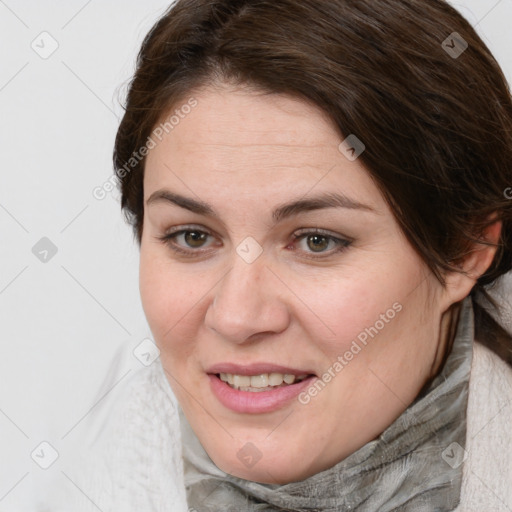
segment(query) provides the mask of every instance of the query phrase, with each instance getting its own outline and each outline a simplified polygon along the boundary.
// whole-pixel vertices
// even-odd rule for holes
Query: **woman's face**
[[[441,316],[454,301],[435,279],[406,240],[385,201],[359,159],[349,160],[339,148],[342,139],[319,109],[287,96],[267,95],[227,88],[207,88],[194,94],[198,104],[173,127],[148,153],[144,181],[144,221],[141,248],[140,285],[143,305],[169,381],[195,433],[215,464],[226,472],[250,480],[271,483],[293,482],[329,468],[380,434],[413,401],[439,362]]]

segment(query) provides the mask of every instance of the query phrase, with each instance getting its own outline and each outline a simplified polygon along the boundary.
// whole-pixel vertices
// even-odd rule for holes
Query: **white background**
[[[112,176],[111,154],[115,135],[122,110],[119,104],[134,67],[136,53],[145,34],[170,2],[161,0],[46,0],[0,0],[0,337],[0,512],[48,511],[52,485],[74,488],[72,468],[74,446],[89,444],[101,427],[102,407],[142,364],[131,353],[150,334],[138,296],[138,249],[120,212],[117,193],[97,201],[91,192]],[[512,0],[471,0],[454,2],[479,31],[512,81]],[[33,246],[45,236],[57,247],[57,253],[44,264],[32,252]],[[53,38],[58,44],[57,50],[45,60],[30,46],[38,44],[41,51],[50,49]],[[60,456],[46,471],[37,464],[50,460],[52,452],[42,441],[50,443]],[[51,36],[39,35],[46,30]]]

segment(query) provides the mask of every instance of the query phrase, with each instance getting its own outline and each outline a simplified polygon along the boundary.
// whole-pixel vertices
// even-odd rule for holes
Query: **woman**
[[[110,445],[108,486],[112,510],[288,511],[386,511],[511,510],[512,337],[500,324],[504,300],[493,301],[488,292],[512,266],[512,203],[505,192],[512,182],[512,103],[503,73],[485,45],[459,13],[442,0],[179,0],[155,25],[143,43],[116,140],[114,161],[122,192],[122,204],[140,244],[140,284],[142,304],[161,356],[139,379]]]

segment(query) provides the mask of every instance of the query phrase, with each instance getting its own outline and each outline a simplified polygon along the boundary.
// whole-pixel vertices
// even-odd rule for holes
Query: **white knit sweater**
[[[149,367],[136,371],[117,398],[115,408],[111,411],[109,423],[104,429],[93,450],[83,455],[80,473],[74,468],[73,479],[81,491],[71,490],[62,495],[62,510],[78,512],[187,512],[181,455],[180,431],[175,398],[164,376],[159,360]],[[512,512],[512,369],[497,356],[479,343],[475,343],[469,390],[467,442],[467,457],[464,463],[461,502],[456,512]]]

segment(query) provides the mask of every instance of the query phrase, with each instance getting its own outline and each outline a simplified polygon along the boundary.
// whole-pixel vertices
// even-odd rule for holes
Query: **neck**
[[[439,340],[436,351],[431,370],[431,375],[430,380],[434,378],[442,369],[451,351],[455,337],[461,308],[461,302],[452,304],[449,309],[442,314],[439,332]]]

